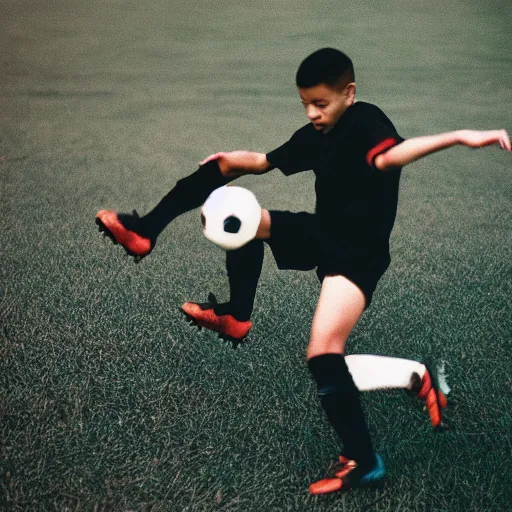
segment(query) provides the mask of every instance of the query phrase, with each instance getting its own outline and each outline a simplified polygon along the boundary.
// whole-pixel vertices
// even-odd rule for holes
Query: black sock
[[[140,219],[138,232],[150,238],[155,239],[171,221],[180,215],[202,205],[210,194],[214,190],[230,182],[233,178],[227,178],[222,175],[217,161],[213,160],[200,167],[197,171],[185,178],[178,181],[176,185],[157,205],[157,206],[146,215]]]
[[[344,456],[356,461],[361,468],[366,471],[374,467],[376,460],[374,451],[359,397],[359,391],[355,385],[347,367],[344,356],[340,354],[325,354],[311,358],[308,362],[308,366],[318,387],[321,404],[327,415],[329,421],[338,435],[344,446]]]
[[[230,288],[230,292],[229,313],[238,320],[243,321],[249,320],[252,313],[257,286],[263,264],[264,252],[263,240],[253,240],[238,250],[226,251],[226,266]]]

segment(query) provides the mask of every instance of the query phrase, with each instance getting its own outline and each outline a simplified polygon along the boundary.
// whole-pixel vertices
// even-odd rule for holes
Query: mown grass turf
[[[303,359],[318,289],[314,273],[278,272],[270,256],[265,261],[249,343],[235,351],[209,333],[191,330],[176,309],[186,300],[204,300],[210,290],[227,297],[222,253],[201,236],[198,214],[190,213],[175,221],[161,237],[153,254],[136,267],[95,231],[94,215],[101,207],[147,212],[177,180],[194,170],[199,160],[213,151],[243,148],[268,152],[306,122],[293,85],[295,69],[304,55],[325,44],[345,49],[355,60],[359,97],[379,104],[392,118],[405,138],[463,127],[510,129],[510,13],[501,2],[431,2],[421,7],[400,1],[353,3],[328,1],[260,2],[98,2],[36,2],[7,0],[2,3],[0,118],[1,225],[0,370],[1,451],[0,464],[0,507],[9,510],[333,511],[354,510],[405,511],[510,511],[511,451],[511,202],[510,155],[493,148],[473,151],[459,147],[433,156],[404,170],[399,213],[392,241],[394,261],[350,342],[349,351],[417,358],[445,358],[455,405],[449,408],[450,433],[435,435],[419,402],[396,390],[363,395],[375,444],[387,463],[389,478],[385,488],[323,497],[308,497],[307,484],[319,477],[340,449],[321,412]],[[260,178],[243,178],[240,183],[252,189],[267,208],[313,209],[312,177],[306,174],[287,179],[276,172]]]

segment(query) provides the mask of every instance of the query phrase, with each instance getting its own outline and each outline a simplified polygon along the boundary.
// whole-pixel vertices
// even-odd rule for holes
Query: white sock
[[[389,388],[409,388],[411,376],[415,371],[421,379],[425,371],[425,366],[417,361],[390,357],[365,354],[346,355],[345,359],[349,370],[353,378],[355,384],[360,391],[368,391]]]

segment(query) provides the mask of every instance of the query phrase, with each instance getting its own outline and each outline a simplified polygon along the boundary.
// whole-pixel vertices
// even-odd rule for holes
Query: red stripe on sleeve
[[[387,138],[379,143],[375,146],[369,150],[366,156],[366,163],[372,168],[374,159],[381,153],[395,145],[396,145],[397,141],[393,138]]]

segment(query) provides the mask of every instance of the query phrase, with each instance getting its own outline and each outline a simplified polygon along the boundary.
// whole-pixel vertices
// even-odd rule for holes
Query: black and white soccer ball
[[[201,217],[204,235],[211,241],[226,250],[238,249],[246,244],[255,237],[261,218],[261,208],[254,194],[245,188],[227,185],[219,188],[212,192],[202,207]]]

